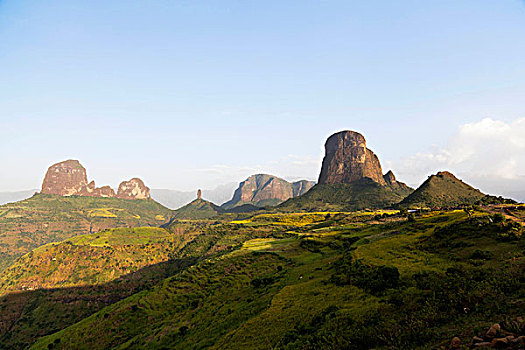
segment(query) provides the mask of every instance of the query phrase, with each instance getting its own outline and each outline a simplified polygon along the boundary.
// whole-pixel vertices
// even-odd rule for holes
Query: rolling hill
[[[399,203],[399,207],[447,207],[466,204],[473,204],[481,201],[486,195],[457,178],[449,172],[443,171],[431,176],[418,188]]]
[[[57,195],[42,194],[37,194],[25,200],[0,206],[0,272],[18,257],[42,245],[52,242],[60,241],[74,236],[119,227],[158,226],[169,220],[172,211],[150,199],[144,200],[129,200],[117,198],[88,197],[74,196],[65,197]]]

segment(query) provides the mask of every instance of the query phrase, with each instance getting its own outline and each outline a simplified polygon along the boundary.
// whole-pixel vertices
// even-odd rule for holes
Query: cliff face
[[[117,195],[114,190],[108,186],[96,187],[94,180],[88,183],[86,169],[82,166],[78,160],[67,160],[55,164],[48,168],[42,186],[41,193],[65,196],[77,195],[80,196],[103,197],[115,197],[127,199],[146,199],[150,198],[150,189],[144,185],[143,181],[135,177],[129,181],[123,181],[119,186]]]
[[[117,194],[117,198],[130,199],[146,199],[150,198],[150,188],[146,187],[142,180],[138,178],[132,178],[131,180],[120,183]]]
[[[49,194],[53,194],[65,196],[74,195],[78,195],[86,190],[88,184],[87,180],[86,169],[76,160],[67,160],[53,165],[48,169],[43,182],[41,193]]]
[[[322,167],[318,183],[321,184],[331,184],[350,183],[360,180],[364,178],[368,178],[377,183],[383,185],[387,185],[383,176],[381,166],[378,157],[370,150],[366,146],[366,141],[363,135],[353,131],[343,131],[330,136],[325,143],[325,156],[323,160]]]
[[[259,174],[251,176],[240,184],[234,193],[232,200],[224,204],[224,208],[228,209],[243,204],[252,204],[257,206],[276,205],[288,199],[302,195],[313,186],[313,182],[305,180],[291,183],[283,179],[271,175],[263,174]]]

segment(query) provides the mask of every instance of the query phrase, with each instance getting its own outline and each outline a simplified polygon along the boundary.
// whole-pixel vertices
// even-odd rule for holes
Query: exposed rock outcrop
[[[276,205],[288,199],[302,195],[306,192],[315,184],[311,181],[303,180],[291,183],[283,179],[271,175],[263,174],[259,174],[251,176],[240,184],[234,193],[232,200],[222,206],[227,209],[244,204],[251,204],[257,206],[269,206]]]
[[[150,191],[139,178],[135,178],[129,181],[125,181],[120,184],[117,196],[114,191],[110,186],[96,187],[94,180],[88,183],[86,169],[82,166],[78,160],[67,160],[53,165],[48,169],[43,182],[41,193],[65,196],[70,196],[75,195],[80,196],[103,197],[117,197],[127,199],[145,199],[150,198]]]
[[[383,185],[387,185],[383,176],[381,166],[378,157],[370,150],[366,146],[366,140],[362,134],[352,131],[343,131],[330,136],[325,143],[325,156],[323,160],[322,167],[318,183],[321,184],[332,184],[351,183],[360,180],[364,178],[368,178],[377,183]]]
[[[133,178],[128,181],[124,181],[120,183],[117,193],[117,198],[128,199],[146,199],[150,198],[150,189],[145,185],[141,179],[137,178]]]
[[[383,177],[387,185],[388,185],[394,189],[402,191],[411,191],[414,190],[405,184],[405,183],[397,181],[397,180],[394,174],[390,169]]]
[[[48,169],[43,182],[41,193],[60,195],[64,196],[77,195],[85,191],[88,185],[87,180],[86,169],[80,164],[78,160],[68,160],[54,164]]]

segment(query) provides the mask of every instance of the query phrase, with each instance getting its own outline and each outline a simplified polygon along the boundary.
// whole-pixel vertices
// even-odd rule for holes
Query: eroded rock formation
[[[48,169],[43,182],[41,193],[61,195],[64,196],[77,195],[86,190],[88,184],[87,181],[86,169],[80,164],[78,160],[68,160],[54,164]]]
[[[124,181],[120,183],[117,193],[117,198],[130,199],[146,199],[150,198],[150,188],[146,187],[142,180],[138,178],[133,178],[128,181]]]
[[[240,183],[231,200],[223,205],[226,209],[245,204],[251,204],[260,206],[275,205],[280,203],[288,199],[304,194],[315,184],[311,181],[303,180],[291,183],[283,179],[271,175],[263,174],[259,174],[251,176],[244,181]]]
[[[350,183],[360,180],[364,178],[368,178],[382,185],[386,185],[386,181],[383,177],[381,166],[378,157],[370,150],[366,146],[366,140],[362,134],[352,131],[343,131],[330,136],[325,143],[325,156],[323,160],[322,167],[318,183],[324,184]]]
[[[48,169],[43,182],[41,193],[65,196],[77,195],[80,196],[105,197],[117,197],[127,199],[145,199],[150,198],[150,191],[140,179],[136,178],[121,183],[117,195],[110,186],[96,187],[94,180],[88,183],[86,169],[82,166],[78,160],[67,160],[53,165]]]

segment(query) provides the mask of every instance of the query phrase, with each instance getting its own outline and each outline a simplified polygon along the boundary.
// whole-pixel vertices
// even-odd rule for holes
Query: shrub
[[[495,224],[496,223],[504,222],[505,221],[505,217],[504,215],[500,213],[497,213],[492,216],[492,219]]]

